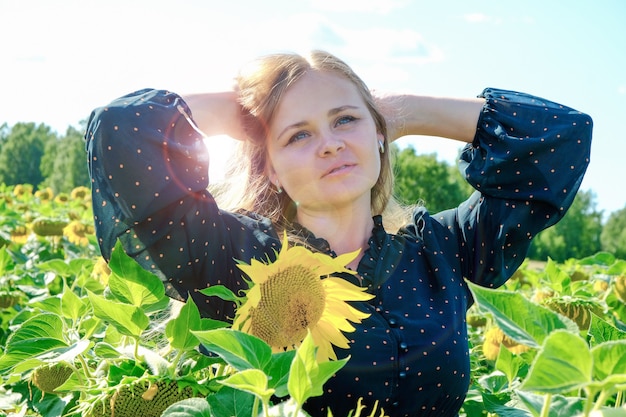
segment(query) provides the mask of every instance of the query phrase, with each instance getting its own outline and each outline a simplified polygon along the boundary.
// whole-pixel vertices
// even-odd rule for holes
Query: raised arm
[[[375,93],[374,94],[377,105],[388,123],[388,133],[390,141],[409,135],[422,135],[443,137],[469,143],[475,138],[478,119],[485,102],[484,98],[455,98],[388,93]]]
[[[222,92],[201,93],[181,95],[190,108],[195,122],[200,130],[207,136],[221,135],[223,134],[239,140],[245,140],[247,137],[242,127],[241,120],[241,108],[237,101],[237,94],[233,91],[226,91]]]

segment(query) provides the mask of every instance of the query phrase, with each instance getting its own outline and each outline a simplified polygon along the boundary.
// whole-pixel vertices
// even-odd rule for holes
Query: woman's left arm
[[[474,138],[480,113],[485,103],[485,98],[455,98],[406,94],[384,94],[374,93],[375,101],[377,105],[387,122],[388,136],[389,141],[393,141],[403,136],[416,135],[435,136],[457,140],[468,143],[472,142]]]

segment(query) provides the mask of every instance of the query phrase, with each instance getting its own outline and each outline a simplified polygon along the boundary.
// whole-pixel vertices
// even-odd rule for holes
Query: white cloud
[[[484,23],[489,21],[493,19],[492,18],[482,13],[474,12],[476,13],[470,13],[463,16],[464,20],[469,23]]]
[[[618,94],[626,94],[626,85],[622,85],[618,86],[617,90]]]
[[[346,12],[344,11],[380,14],[387,14],[394,10],[402,8],[409,4],[409,0],[344,0],[340,1],[334,0],[311,0],[310,3],[311,7],[318,10],[328,12]]]

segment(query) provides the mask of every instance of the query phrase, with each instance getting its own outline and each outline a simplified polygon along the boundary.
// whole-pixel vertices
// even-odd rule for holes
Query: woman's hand
[[[191,109],[193,119],[198,127],[206,136],[227,135],[237,140],[245,140],[249,139],[243,128],[241,118],[241,107],[237,100],[237,94],[233,91],[223,91],[225,92],[203,93],[182,95],[182,97]]]
[[[408,135],[437,136],[471,143],[475,135],[479,115],[486,100],[479,98],[454,98],[388,93],[373,91],[372,93],[379,110],[385,118],[387,123],[389,141]]]

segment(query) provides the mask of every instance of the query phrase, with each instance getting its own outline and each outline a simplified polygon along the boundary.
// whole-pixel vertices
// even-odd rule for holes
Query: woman
[[[325,415],[328,406],[336,416],[347,415],[361,396],[370,407],[376,399],[391,416],[454,416],[462,406],[469,384],[469,359],[465,313],[472,301],[464,279],[489,287],[501,286],[523,261],[533,235],[559,221],[573,201],[589,161],[592,120],[586,115],[535,96],[488,88],[478,99],[449,99],[404,95],[373,98],[366,86],[347,65],[330,54],[318,51],[305,58],[285,53],[263,57],[239,74],[236,91],[183,97],[164,91],[140,90],[93,112],[86,135],[93,189],[95,222],[103,257],[108,258],[117,239],[145,267],[162,276],[170,296],[183,299],[190,293],[205,316],[221,319],[233,318],[233,305],[218,299],[205,297],[196,290],[221,283],[236,291],[245,287],[235,261],[275,259],[283,230],[288,232],[291,240],[333,256],[357,250],[362,254],[348,266],[358,272],[351,282],[366,288],[375,298],[352,305],[371,315],[350,334],[350,350],[337,352],[339,357],[352,356],[347,365],[325,385],[325,395],[310,400],[305,407],[312,415]],[[460,158],[461,170],[477,191],[458,207],[432,216],[422,207],[417,207],[398,228],[398,206],[393,202],[389,142],[397,137],[414,134],[439,136],[468,142]],[[208,158],[202,135],[226,134],[243,141],[231,176],[244,192],[236,193],[232,186],[223,187],[232,200],[219,203],[208,191]]]

